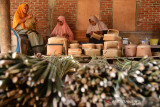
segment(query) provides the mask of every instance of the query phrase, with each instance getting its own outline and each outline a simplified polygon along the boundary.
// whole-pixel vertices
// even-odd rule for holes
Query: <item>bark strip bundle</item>
[[[24,106],[31,107],[29,106],[39,107],[43,106],[44,107],[49,106],[47,107],[52,107],[55,102],[61,101],[65,101],[65,98],[63,90],[64,85],[62,81],[62,77],[72,68],[76,68],[79,64],[77,62],[72,59],[74,58],[68,57],[61,58],[54,56],[48,57],[44,57],[40,59],[27,56],[21,54],[13,53],[14,54],[10,53],[9,54],[1,55],[0,58],[0,80],[3,84],[0,84],[0,106],[2,107],[11,106],[16,107],[20,107]]]
[[[97,106],[95,107],[118,106],[126,107],[137,106],[152,106],[159,107],[160,99],[160,60],[156,60],[148,58],[144,58],[139,61],[131,61],[126,59],[118,58],[117,59],[118,61],[116,65],[112,66],[111,66],[107,63],[105,59],[98,59],[94,58],[89,64],[82,67],[72,76],[72,79],[67,79],[68,87],[66,87],[65,96],[73,100],[77,106],[81,107],[84,106],[90,107]],[[73,106],[71,102],[66,104]],[[109,104],[105,102],[109,100]]]

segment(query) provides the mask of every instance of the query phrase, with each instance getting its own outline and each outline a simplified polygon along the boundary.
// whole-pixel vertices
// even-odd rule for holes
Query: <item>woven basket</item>
[[[88,43],[86,44],[82,44],[82,49],[95,49],[96,45],[92,43]]]
[[[119,36],[119,31],[114,29],[108,29],[108,33],[106,34],[114,34],[115,36]]]
[[[35,30],[36,28],[36,23],[37,25],[36,20],[36,18],[34,17],[31,18],[26,20],[25,23],[25,27],[30,30]]]
[[[79,48],[79,43],[72,43],[74,44],[70,44],[70,48],[75,49]]]
[[[63,44],[64,42],[67,43],[67,39],[65,38],[56,37],[52,37],[48,39],[48,44]]]
[[[104,36],[103,40],[106,41],[122,41],[122,38],[119,36],[114,35],[116,34],[104,34]]]
[[[111,49],[103,50],[103,56],[108,58],[121,57],[122,53],[122,51],[118,49],[113,48],[109,48]]]
[[[96,44],[96,49],[103,49],[103,44]]]
[[[47,47],[47,55],[53,55],[51,54],[58,55],[62,55],[62,46],[63,48],[62,44],[48,44]]]
[[[79,56],[81,56],[82,52],[82,50],[80,48],[74,49],[69,48],[68,51],[68,55]]]
[[[100,56],[101,55],[100,50],[101,49],[84,49],[85,53],[85,55],[92,56]]]
[[[95,33],[94,33],[90,36],[98,40],[100,40],[102,37],[102,35],[99,35]]]
[[[122,47],[122,43],[119,41],[108,41],[104,42],[104,50],[108,49],[109,48],[114,48],[121,49]]]

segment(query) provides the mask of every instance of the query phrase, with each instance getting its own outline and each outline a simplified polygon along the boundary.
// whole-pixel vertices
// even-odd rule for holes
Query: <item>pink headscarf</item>
[[[58,37],[62,37],[68,39],[69,41],[74,39],[74,38],[73,34],[66,21],[64,16],[59,16],[58,19],[59,20],[63,22],[63,25],[60,25],[58,22],[57,24],[53,31],[52,31],[51,35],[56,35]],[[67,37],[62,34],[67,34],[68,36]]]
[[[92,19],[91,20],[97,23],[96,24],[94,27],[91,23],[89,26],[87,30],[87,34],[91,32],[92,31],[99,31],[108,30],[107,26],[101,21],[100,22],[96,16],[92,16],[88,19]]]

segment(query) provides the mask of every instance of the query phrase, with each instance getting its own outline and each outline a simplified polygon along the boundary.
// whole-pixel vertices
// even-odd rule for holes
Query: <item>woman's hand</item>
[[[29,14],[29,15],[23,18],[19,21],[19,24],[23,23],[28,19],[34,16],[31,14]]]
[[[65,37],[69,37],[68,34],[64,33],[63,36]]]
[[[56,35],[54,34],[50,34],[49,37],[56,37]]]
[[[103,34],[103,32],[101,31],[97,31],[94,33],[99,34]]]
[[[30,13],[27,17],[27,19],[29,19],[33,17],[32,13],[31,15]]]
[[[91,31],[90,34],[91,35],[95,32]]]

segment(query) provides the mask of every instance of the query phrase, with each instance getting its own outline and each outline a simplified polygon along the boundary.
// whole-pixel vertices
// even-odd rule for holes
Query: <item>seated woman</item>
[[[31,44],[32,48],[32,51],[33,49],[34,53],[41,52],[44,50],[44,42],[42,36],[40,36],[37,32],[30,29],[26,28],[25,23],[28,19],[32,18],[32,16],[30,13],[29,15],[27,14],[28,12],[29,7],[28,4],[21,4],[16,11],[15,16],[14,14],[13,25],[13,29],[17,31],[19,35],[20,34],[27,34]]]
[[[92,36],[94,33],[100,35],[102,35],[107,34],[108,30],[107,26],[102,22],[98,20],[99,19],[95,16],[91,16],[89,19],[90,24],[87,31],[86,36],[88,39],[89,37],[89,42],[92,43],[97,43],[95,44],[99,43],[103,43],[103,38],[102,37],[98,40]]]
[[[74,38],[73,34],[66,21],[64,16],[59,16],[57,20],[57,24],[51,34],[51,36],[62,37],[68,39],[70,41],[74,39]]]

